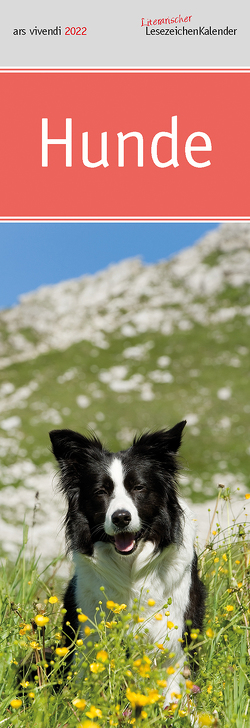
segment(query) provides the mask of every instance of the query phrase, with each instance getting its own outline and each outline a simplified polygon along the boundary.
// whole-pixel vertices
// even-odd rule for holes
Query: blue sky
[[[218,226],[218,223],[0,223],[0,252],[1,256],[0,275],[0,308],[6,308],[16,303],[19,295],[35,289],[42,285],[55,283],[86,274],[91,274],[123,259],[139,255],[145,263],[152,263],[164,259],[195,242],[208,231]]]

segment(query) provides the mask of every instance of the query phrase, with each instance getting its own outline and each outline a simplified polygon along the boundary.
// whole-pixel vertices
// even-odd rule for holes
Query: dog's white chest
[[[185,611],[188,605],[191,581],[191,568],[194,552],[195,527],[189,510],[185,508],[185,523],[183,531],[183,541],[181,546],[172,545],[155,554],[152,542],[141,543],[134,554],[125,557],[117,554],[112,543],[96,542],[93,557],[87,557],[79,553],[74,554],[77,581],[76,586],[76,603],[93,623],[98,616],[96,609],[100,600],[106,609],[106,598],[120,604],[126,604],[129,612],[136,598],[139,609],[140,624],[131,623],[131,629],[143,628],[143,619],[148,630],[148,641],[156,646],[163,643],[174,656],[172,661],[180,665],[165,691],[165,704],[171,702],[172,691],[180,692],[183,679],[180,674],[184,660],[184,654],[181,645],[181,640],[185,625]],[[104,587],[104,591],[99,588]]]
[[[192,560],[193,547],[187,551],[184,545],[179,548],[175,545],[171,545],[158,554],[154,554],[153,544],[147,542],[139,547],[138,553],[125,557],[116,553],[112,544],[98,542],[95,546],[94,557],[87,557],[77,553],[74,556],[77,577],[76,598],[77,604],[91,621],[95,621],[97,603],[102,599],[104,610],[106,606],[106,599],[100,587],[104,587],[104,591],[108,600],[127,605],[128,611],[132,608],[135,599],[137,599],[141,619],[146,620],[151,617],[147,625],[150,640],[163,642],[168,632],[172,641],[181,638],[184,626],[184,615],[189,595],[191,575],[190,569]],[[172,636],[167,625],[168,620],[173,622],[176,628]],[[148,601],[153,599],[155,603],[153,607],[149,605]],[[171,596],[172,604],[164,607]]]

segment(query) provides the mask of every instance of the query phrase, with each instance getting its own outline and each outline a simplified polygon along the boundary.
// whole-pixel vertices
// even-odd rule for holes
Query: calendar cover
[[[202,726],[247,728],[250,719],[248,654],[249,648],[248,572],[249,568],[249,329],[250,323],[249,76],[248,43],[250,11],[245,2],[204,5],[194,0],[183,4],[155,2],[115,4],[45,1],[42,5],[14,0],[2,10],[0,36],[1,134],[0,251],[0,539],[3,634],[0,721],[7,726],[57,728],[122,726]],[[117,493],[111,489],[107,452],[119,453],[113,474],[123,511],[131,507],[133,529],[123,524],[113,537],[106,523]],[[85,607],[85,592],[94,582],[96,571],[82,578],[80,591],[81,558],[92,561],[110,548],[112,567],[103,558],[94,619]],[[175,459],[183,428],[178,477],[179,521],[170,499]],[[161,569],[146,581],[156,553],[174,559],[170,578]],[[124,455],[135,439],[150,432],[159,434],[146,442],[143,465],[135,449]],[[51,451],[50,430],[74,449],[62,455]],[[156,549],[132,581],[141,549],[150,543]],[[75,446],[80,442],[96,448],[91,470]],[[168,504],[163,529],[160,481],[164,476]],[[78,554],[75,580],[65,602],[65,586],[73,575],[72,551]],[[63,491],[58,488],[59,472],[66,473],[69,460],[73,469]],[[90,502],[98,480],[100,491],[91,522]],[[70,551],[66,555],[64,522],[67,504]],[[132,480],[118,479],[127,457]],[[153,480],[158,489],[154,500],[144,488]],[[153,457],[149,480],[143,475],[148,457]],[[100,485],[103,463],[99,452],[105,453],[105,482]],[[79,610],[69,633],[72,604]],[[86,520],[92,546],[86,552]],[[167,546],[159,533],[171,533]],[[188,560],[182,574],[180,553]],[[199,578],[194,554],[199,555]],[[167,455],[161,450],[163,433]]]

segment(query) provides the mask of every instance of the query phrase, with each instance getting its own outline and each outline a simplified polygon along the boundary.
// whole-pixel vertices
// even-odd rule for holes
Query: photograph
[[[247,710],[248,603],[249,563],[249,429],[250,223],[88,223],[7,223],[1,225],[3,261],[1,273],[0,444],[0,539],[1,543],[3,640],[9,664],[2,662],[3,708],[7,725],[72,726],[135,725],[218,726],[241,725],[231,717]]]

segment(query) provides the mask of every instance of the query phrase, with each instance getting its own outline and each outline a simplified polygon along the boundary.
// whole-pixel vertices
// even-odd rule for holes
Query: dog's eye
[[[142,486],[144,485],[136,484],[133,486],[133,490],[137,492],[143,491],[144,487]]]
[[[97,496],[109,495],[112,491],[113,490],[113,486],[112,482],[110,478],[107,477],[102,479],[99,483],[96,483],[96,492]]]

